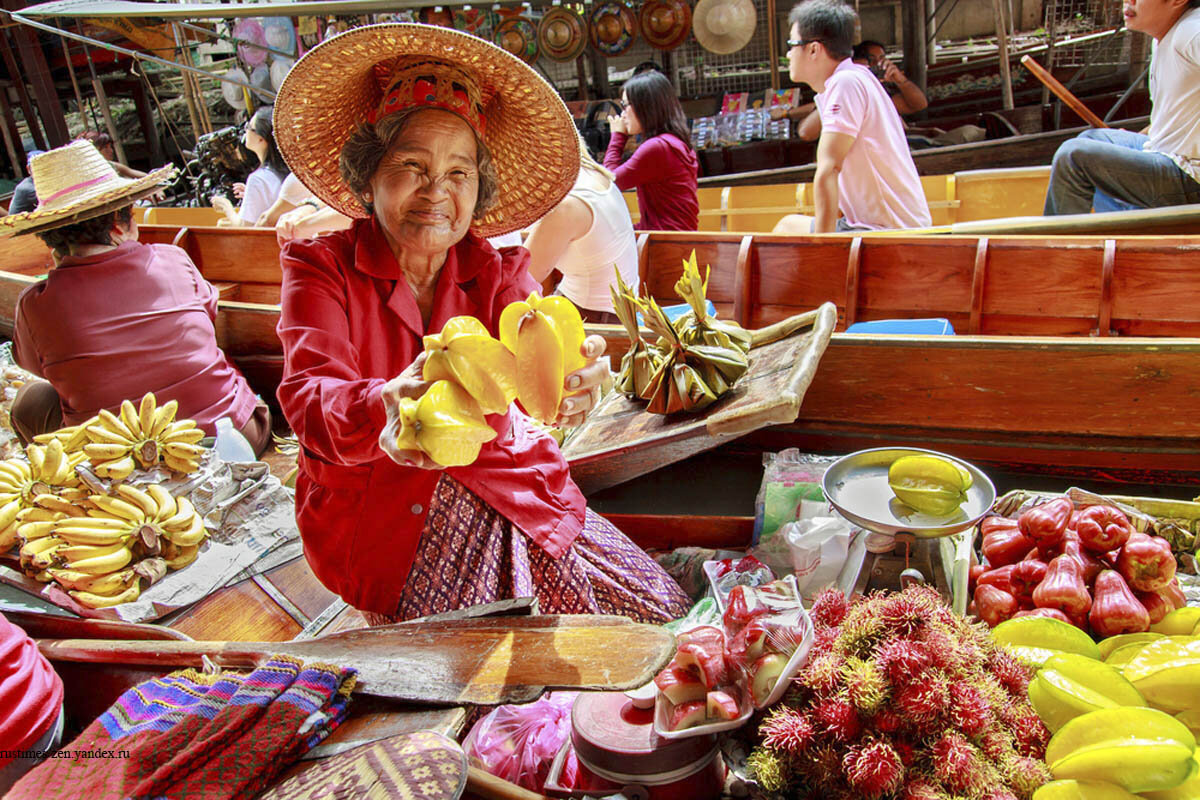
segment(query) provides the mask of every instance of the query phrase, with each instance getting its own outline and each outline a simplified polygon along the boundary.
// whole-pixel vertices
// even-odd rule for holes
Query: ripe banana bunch
[[[54,439],[44,446],[32,442],[25,450],[27,460],[13,458],[0,462],[0,519],[5,518],[4,509],[14,501],[19,503],[18,509],[32,505],[34,497],[40,494],[56,493],[61,494],[66,493],[76,496],[84,496],[75,469],[85,458],[81,453],[69,454],[65,452],[61,441]],[[15,510],[10,513],[15,517]]]
[[[85,426],[95,419],[88,422],[62,428],[55,431],[41,434],[34,437],[34,443],[45,446],[53,439],[57,439],[61,442],[65,452],[71,454],[81,451],[83,447],[89,441]]]
[[[541,297],[536,291],[525,300],[509,304],[502,312],[499,322],[500,341],[515,356],[517,397],[530,417],[550,425],[556,423],[564,396],[566,376],[586,365],[582,350],[585,334],[579,312],[569,300],[562,296]]]
[[[495,438],[497,434],[487,423],[478,404],[467,391],[454,382],[447,380],[438,380],[433,383],[419,399],[405,398],[399,401],[399,427],[397,437],[397,447],[402,450],[420,450],[441,466],[464,466],[474,462],[483,444]]]
[[[426,381],[450,380],[462,387],[478,404],[484,414],[503,414],[517,395],[516,364],[514,356],[501,342],[491,336],[481,322],[470,316],[458,316],[448,320],[439,334],[426,336],[423,340],[427,357],[422,374]]]
[[[154,393],[146,393],[136,408],[129,399],[122,402],[118,416],[104,409],[92,420],[84,424],[89,443],[83,446],[83,451],[91,461],[97,475],[115,480],[127,478],[137,466],[148,470],[162,461],[169,469],[186,474],[197,471],[204,449],[197,444],[205,434],[192,420],[174,420],[178,405],[174,399],[158,407]]]

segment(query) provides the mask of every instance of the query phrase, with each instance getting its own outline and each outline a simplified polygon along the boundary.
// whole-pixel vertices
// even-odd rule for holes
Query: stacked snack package
[[[737,561],[709,562],[704,565],[722,613],[721,626],[703,625],[677,634],[678,653],[654,680],[659,692],[656,698],[655,731],[666,738],[711,734],[741,726],[755,710],[779,700],[793,675],[804,665],[812,639],[812,626],[791,576],[776,581],[768,568],[750,556]]]

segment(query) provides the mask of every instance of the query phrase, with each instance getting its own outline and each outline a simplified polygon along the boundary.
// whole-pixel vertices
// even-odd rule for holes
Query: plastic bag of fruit
[[[479,720],[463,742],[463,748],[469,757],[479,762],[489,773],[536,792],[541,792],[553,759],[571,733],[570,713],[578,692],[552,692],[532,703],[500,706]]]

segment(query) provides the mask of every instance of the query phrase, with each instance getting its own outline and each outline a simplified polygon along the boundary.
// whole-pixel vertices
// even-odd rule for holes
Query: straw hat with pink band
[[[127,179],[119,176],[111,165],[90,141],[78,140],[33,157],[29,167],[40,204],[32,211],[0,217],[0,236],[33,233],[61,227],[94,218],[119,209],[160,190],[163,184],[175,175],[174,165],[164,166],[138,179]]]
[[[278,146],[293,173],[319,198],[345,215],[361,218],[369,214],[341,177],[338,165],[342,147],[360,123],[373,123],[390,114],[417,107],[440,108],[463,118],[489,148],[498,177],[498,203],[471,228],[480,236],[490,237],[521,229],[551,210],[573,186],[579,163],[579,145],[572,117],[554,89],[532,68],[502,48],[460,31],[418,24],[379,24],[352,29],[316,46],[294,65],[278,92],[274,114],[274,130]]]

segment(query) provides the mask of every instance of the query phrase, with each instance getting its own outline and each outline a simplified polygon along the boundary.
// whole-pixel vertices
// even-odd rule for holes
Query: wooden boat
[[[931,148],[912,152],[919,175],[930,175],[951,173],[984,165],[995,168],[1046,165],[1050,162],[1059,145],[1082,132],[1085,127],[1025,134],[965,144]],[[699,178],[700,189],[721,186],[741,186],[780,183],[811,182],[815,173],[815,162],[800,165],[784,166]],[[1148,123],[1148,117],[1138,117],[1112,123],[1113,127],[1140,130]]]
[[[709,294],[720,315],[757,328],[833,300],[839,309],[839,330],[859,321],[919,317],[948,318],[960,336],[928,337],[834,333],[795,422],[768,428],[737,440],[739,446],[768,451],[793,446],[839,453],[867,445],[928,443],[985,464],[1019,468],[1050,468],[1074,475],[1105,474],[1115,479],[1184,482],[1200,477],[1200,378],[1194,368],[1200,341],[1200,237],[1047,237],[1027,236],[865,237],[698,233],[642,233],[639,240],[641,278],[653,296],[671,302],[682,259],[695,249],[700,263],[713,265]],[[275,331],[280,274],[273,231],[246,229],[176,229],[145,226],[143,240],[179,243],[222,292],[218,339],[258,391],[271,398],[281,373],[282,352]],[[35,239],[7,239],[0,284],[0,333],[11,329],[15,295],[49,267],[49,256]],[[616,359],[628,345],[621,328],[598,325]],[[626,477],[614,471],[588,488],[618,484]]]

